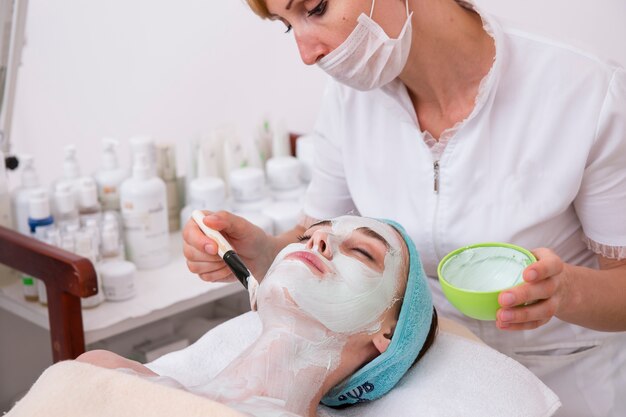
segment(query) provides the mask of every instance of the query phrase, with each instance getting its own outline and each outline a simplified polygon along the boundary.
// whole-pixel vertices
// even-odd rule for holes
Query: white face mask
[[[332,261],[320,255],[317,248],[310,250],[303,244],[296,243],[287,246],[278,254],[273,264],[259,287],[259,313],[263,321],[269,320],[274,316],[280,316],[281,320],[285,320],[284,306],[290,303],[285,301],[286,293],[295,305],[290,314],[292,319],[303,313],[324,325],[327,329],[336,333],[347,334],[363,331],[374,332],[378,330],[382,314],[393,304],[399,283],[398,276],[402,262],[401,241],[390,226],[372,219],[347,216],[333,220],[326,243],[332,252]],[[376,271],[357,259],[341,252],[338,247],[353,235],[356,229],[362,227],[367,227],[381,236],[391,245],[384,258],[384,268],[382,272]],[[309,253],[327,266],[329,271],[321,277],[315,275],[305,263],[297,258],[292,259],[288,256],[297,253]],[[275,307],[280,307],[283,313],[278,315],[273,311]]]
[[[406,64],[411,45],[412,34],[411,15],[408,9],[408,0],[406,0],[407,20],[397,39],[391,39],[377,23],[371,19],[375,4],[374,0],[369,17],[363,13],[359,16],[357,26],[345,41],[334,50],[319,61],[318,66],[328,74],[338,81],[357,90],[366,91],[375,89],[384,86],[399,76]]]

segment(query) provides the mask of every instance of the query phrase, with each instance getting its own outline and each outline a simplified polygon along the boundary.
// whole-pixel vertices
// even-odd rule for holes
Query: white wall
[[[235,123],[242,134],[250,134],[263,115],[284,119],[291,130],[304,132],[310,129],[316,116],[325,77],[318,69],[302,66],[292,35],[284,35],[282,23],[261,21],[248,10],[243,0],[214,1],[198,0],[116,0],[100,1],[66,0],[59,2],[31,0],[26,29],[27,40],[18,85],[13,137],[15,150],[34,154],[42,177],[49,181],[59,176],[63,144],[77,143],[84,173],[91,173],[99,163],[99,138],[112,135],[125,141],[134,134],[149,133],[157,138],[178,141],[181,166],[187,140],[225,123]],[[589,0],[477,0],[484,8],[516,22],[520,26],[564,40],[626,65],[626,3],[621,0],[605,0],[600,3]]]

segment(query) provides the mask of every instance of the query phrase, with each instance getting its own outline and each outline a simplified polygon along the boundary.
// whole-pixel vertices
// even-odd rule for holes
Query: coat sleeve
[[[608,258],[617,259],[626,258],[626,70],[617,68],[611,80],[598,122],[595,141],[588,158],[579,192],[575,200],[576,211],[581,221],[586,241],[591,250]]]

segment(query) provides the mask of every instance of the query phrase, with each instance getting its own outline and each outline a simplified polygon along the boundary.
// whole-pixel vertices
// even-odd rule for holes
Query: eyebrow
[[[382,242],[385,246],[387,250],[389,250],[391,246],[390,245],[380,234],[371,229],[367,227],[361,227],[356,229],[356,230],[361,232],[372,238],[376,239]]]
[[[317,226],[332,226],[332,221],[330,220],[324,220],[313,224],[309,226],[307,230]]]
[[[391,246],[386,239],[385,239],[378,233],[368,227],[360,227],[354,230],[361,232],[370,237],[380,241],[384,244],[388,251],[391,247]],[[309,228],[310,229],[317,226],[332,226],[332,220],[324,220],[311,225]]]

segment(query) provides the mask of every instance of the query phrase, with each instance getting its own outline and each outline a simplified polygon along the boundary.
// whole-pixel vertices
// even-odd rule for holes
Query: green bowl
[[[447,281],[442,272],[446,263],[456,256],[465,251],[471,249],[475,249],[496,247],[512,249],[519,252],[524,255],[524,263],[528,266],[536,261],[535,256],[529,251],[521,247],[505,243],[481,243],[467,246],[454,250],[443,258],[438,266],[438,277],[444,294],[451,304],[466,316],[480,320],[495,320],[497,311],[500,307],[498,300],[498,296],[501,291],[508,289],[521,284],[523,280],[515,285],[491,291],[482,291],[460,288]]]

